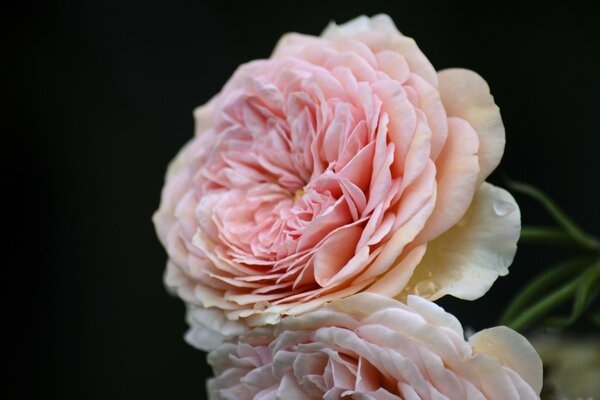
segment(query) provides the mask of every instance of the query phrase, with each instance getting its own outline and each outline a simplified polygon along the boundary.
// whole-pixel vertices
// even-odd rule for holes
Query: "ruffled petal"
[[[450,118],[448,137],[444,149],[436,163],[437,171],[437,193],[436,206],[424,229],[416,240],[417,243],[423,243],[434,239],[452,227],[462,218],[472,202],[476,189],[476,181],[479,171],[478,154],[479,141],[476,133],[466,121],[456,118]]]
[[[467,300],[477,299],[487,292],[497,277],[506,275],[514,257],[520,232],[520,210],[512,196],[503,189],[484,183],[478,191],[470,208],[460,222],[454,227],[428,244],[427,252],[418,266],[409,284],[411,291],[404,294],[412,293],[434,300],[447,294]]]
[[[446,69],[438,73],[440,94],[449,117],[458,117],[467,121],[478,133],[480,142],[479,157],[480,170],[477,183],[483,182],[488,175],[497,167],[504,152],[505,140],[505,131],[498,106],[495,104],[486,81],[473,71],[462,69]]]
[[[483,330],[475,334],[468,339],[475,352],[492,356],[498,360],[505,366],[515,372],[529,384],[536,394],[540,394],[543,382],[542,365],[542,361],[536,351],[526,338],[513,330],[503,326],[499,326]]]

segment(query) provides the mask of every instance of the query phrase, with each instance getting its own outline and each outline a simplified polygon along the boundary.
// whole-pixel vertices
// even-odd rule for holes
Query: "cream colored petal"
[[[371,279],[366,281],[353,284],[348,287],[314,299],[307,302],[301,302],[293,303],[291,308],[283,313],[286,315],[299,315],[315,309],[326,303],[342,298],[347,297],[359,292],[372,283],[374,279]]]
[[[321,37],[327,39],[337,39],[349,37],[352,37],[359,33],[371,30],[370,22],[370,18],[364,15],[362,15],[355,18],[340,25],[337,25],[335,21],[331,21],[325,29],[321,34]]]
[[[383,32],[394,33],[400,33],[398,29],[392,19],[392,18],[385,14],[378,14],[371,17],[371,27],[375,30]]]
[[[533,347],[527,339],[512,329],[503,326],[499,326],[480,331],[469,338],[469,342],[472,346],[474,351],[481,354],[486,354],[495,358],[503,365],[514,371],[524,379],[538,395],[541,391],[543,378],[542,363],[541,359]]]
[[[540,400],[540,393],[535,391],[533,387],[514,371],[510,369],[505,367],[504,371],[509,378],[511,379],[512,383],[519,394],[519,400]]]
[[[183,164],[181,164],[178,157],[175,161],[170,164],[167,175],[173,175],[172,177],[167,176],[167,181],[162,191],[159,209],[152,215],[152,220],[158,237],[164,247],[168,249],[168,237],[172,230],[179,228],[173,226],[176,224],[175,210],[180,200],[188,189],[187,177],[184,171],[178,171]]]
[[[187,343],[198,349],[206,351],[212,350],[218,346],[224,341],[234,338],[249,331],[246,325],[240,321],[230,321],[226,319],[224,313],[220,310],[216,308],[205,308],[192,306],[188,306],[186,317],[188,323],[190,327],[184,336]]]
[[[437,198],[434,210],[423,230],[416,239],[416,243],[423,243],[434,239],[452,227],[462,218],[472,202],[475,193],[479,185],[476,186],[476,180],[480,170],[477,155],[479,144],[477,135],[470,125],[460,118],[449,118],[448,123],[449,130],[445,146],[440,156],[436,161],[437,171]]]
[[[370,18],[366,16],[362,15],[340,25],[337,25],[335,22],[331,21],[321,35],[321,37],[328,39],[336,39],[340,38],[353,37],[361,33],[371,31],[387,32],[388,33],[400,34],[392,19],[387,15],[381,13]]]
[[[467,300],[477,299],[487,292],[497,277],[506,275],[514,257],[520,232],[520,211],[513,197],[503,189],[484,183],[476,194],[473,203],[463,218],[456,226],[429,243],[427,251],[421,262],[417,267],[408,287],[412,288],[409,292],[405,291],[401,298],[408,294],[415,294],[434,300],[447,294]]]
[[[486,81],[475,72],[464,69],[448,69],[438,72],[440,94],[446,110],[449,117],[458,117],[467,121],[478,132],[480,144],[479,154],[480,170],[478,178],[479,183],[483,182],[488,175],[494,170],[499,163],[504,152],[505,140],[505,131],[498,106],[495,104]]]
[[[313,36],[292,32],[290,32],[282,36],[277,43],[270,58],[280,58],[292,56],[296,56],[304,51],[307,47],[322,43],[321,39]]]
[[[183,171],[187,166],[187,158],[186,153],[189,147],[191,146],[193,139],[191,139],[183,146],[168,165],[166,174],[165,181],[167,181],[177,174]]]
[[[462,326],[458,319],[444,310],[443,308],[436,304],[421,297],[412,295],[407,297],[407,305],[421,315],[432,325],[445,327],[454,331],[462,338],[464,337]]]
[[[321,37],[328,40],[334,40],[344,38],[355,38],[365,43],[376,53],[385,50],[392,50],[402,55],[411,67],[411,71],[420,75],[436,88],[438,84],[438,78],[435,70],[428,60],[418,47],[414,40],[401,34],[398,30],[389,16],[382,14],[370,18],[363,16],[358,17],[341,25],[337,25],[332,21],[322,34]]]
[[[214,108],[215,103],[218,96],[217,94],[206,103],[202,105],[195,108],[193,112],[194,119],[195,125],[194,130],[196,136],[200,135],[207,130],[211,128],[213,124]]]
[[[337,300],[329,304],[327,308],[343,313],[357,317],[359,319],[365,318],[380,310],[388,308],[395,308],[399,307],[404,309],[404,305],[393,299],[374,293],[362,292],[352,296]]]
[[[391,297],[398,295],[406,286],[416,266],[421,260],[426,250],[426,245],[421,245],[413,249],[397,264],[379,278],[378,278],[376,282],[367,289],[367,291]]]

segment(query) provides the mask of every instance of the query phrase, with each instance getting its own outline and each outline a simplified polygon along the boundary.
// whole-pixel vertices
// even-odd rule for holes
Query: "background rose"
[[[154,219],[159,237],[170,255],[165,282],[198,312],[191,320],[196,332],[207,328],[218,333],[222,322],[232,337],[249,325],[277,322],[282,314],[297,315],[332,300],[365,290],[402,298],[411,292],[434,300],[446,294],[473,300],[486,292],[498,275],[505,275],[516,250],[520,224],[519,210],[509,193],[483,182],[500,160],[504,145],[504,130],[498,110],[483,79],[471,71],[453,69],[437,73],[412,40],[401,35],[386,15],[372,18],[361,17],[341,26],[330,25],[320,38],[290,33],[282,38],[270,60],[253,61],[240,67],[218,96],[196,111],[196,135],[170,166],[160,208]],[[194,345],[210,349],[215,343],[202,340],[205,334],[195,334]],[[205,308],[225,314],[219,320],[201,317]]]
[[[258,328],[235,342],[225,343],[209,354],[209,362],[213,367],[216,375],[208,384],[210,397],[214,399],[306,399],[313,398],[336,399],[344,397],[360,399],[538,399],[542,384],[542,363],[534,349],[524,337],[505,327],[496,327],[478,332],[465,342],[461,325],[458,320],[430,301],[409,295],[407,305],[376,294],[361,293],[298,317],[285,318],[274,328]]]
[[[539,332],[531,337],[531,342],[541,357],[544,365],[544,386],[542,396],[545,399],[565,400],[572,399],[595,399],[600,398],[600,382],[598,378],[600,374],[600,337],[592,333],[578,334],[551,331],[549,332]]]

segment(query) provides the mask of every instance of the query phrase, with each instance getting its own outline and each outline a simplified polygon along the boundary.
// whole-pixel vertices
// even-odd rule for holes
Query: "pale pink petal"
[[[275,47],[272,54],[272,58],[280,58],[294,56],[298,54],[311,45],[320,44],[320,40],[313,36],[296,33],[288,33],[281,37]]]
[[[269,59],[251,61],[239,66],[218,95],[194,111],[195,134],[169,167],[160,206],[153,219],[159,239],[169,255],[165,279],[166,286],[191,306],[219,310],[222,318],[248,326],[278,323],[284,315],[298,315],[367,289],[403,298],[412,293],[431,298],[447,294],[473,299],[486,291],[497,276],[506,273],[513,254],[518,223],[512,200],[483,186],[472,205],[474,193],[502,155],[504,135],[499,115],[485,83],[473,73],[457,70],[442,71],[438,88],[438,74],[413,40],[402,35],[387,15],[369,17],[363,16],[338,26],[332,22],[321,37],[290,33],[282,38]],[[384,373],[385,386],[361,394],[346,383],[346,371],[355,376],[363,371],[338,360],[325,371],[297,383],[290,369],[278,372],[273,380],[266,369],[247,377],[246,384],[261,384],[264,377],[267,386],[244,391],[238,369],[223,374],[228,386],[218,396],[238,398],[244,395],[265,398],[277,396],[278,384],[286,375],[292,390],[323,390],[323,397],[387,398],[402,387]],[[451,397],[463,396],[432,355],[430,374],[436,377],[434,386],[424,380],[405,355],[388,356],[379,348],[364,363],[396,373],[406,365],[410,370],[405,381],[417,387],[417,395],[442,396],[441,381],[449,384]],[[227,336],[211,335],[211,313],[195,312],[198,342],[215,344]],[[507,384],[510,395],[527,391],[507,374],[491,385]],[[236,368],[246,366],[247,347],[235,361]],[[465,382],[464,396],[477,398],[478,387],[472,390]],[[457,343],[448,340],[442,347],[445,357]],[[322,388],[337,381],[340,387]]]
[[[417,247],[416,247],[406,254],[403,259],[399,262],[387,272],[380,276],[375,283],[368,288],[368,291],[391,297],[394,297],[403,291],[410,278],[414,270],[425,253],[426,245],[422,245]]]
[[[409,284],[413,293],[435,300],[447,294],[464,299],[477,299],[487,292],[497,277],[506,275],[515,254],[520,233],[520,212],[518,206],[510,194],[503,189],[484,183],[478,191],[470,208],[460,222],[450,230],[429,243],[427,251],[422,261],[417,267]]]
[[[396,82],[386,82],[380,81],[373,85],[374,92],[383,103],[382,108],[387,114],[389,118],[387,129],[389,140],[395,145],[393,171],[395,176],[402,176],[404,168],[404,159],[411,143],[417,126],[417,116],[414,108],[409,101],[404,90],[400,84]]]
[[[208,385],[210,395],[219,398],[246,398],[253,399],[272,398],[275,394],[281,398],[299,399],[310,398],[337,399],[347,397],[363,400],[379,399],[392,400],[409,399],[528,400],[539,399],[542,367],[539,357],[525,338],[507,328],[497,327],[475,334],[468,342],[463,338],[461,323],[438,306],[422,298],[410,297],[408,305],[381,295],[365,292],[332,303],[314,310],[308,310],[301,315],[284,318],[275,325],[259,327],[221,345],[209,354],[208,361],[216,373]]]
[[[422,112],[417,112],[417,126],[411,143],[406,152],[402,169],[402,175],[400,193],[409,186],[420,176],[431,161],[430,155],[431,151],[431,147],[432,133]]]
[[[468,339],[475,352],[492,355],[504,365],[517,374],[526,381],[538,395],[541,390],[543,381],[542,370],[542,362],[539,356],[531,344],[521,335],[513,330],[503,326],[483,330],[475,334]]]
[[[499,163],[504,151],[505,139],[505,132],[499,109],[495,103],[488,86],[484,79],[474,72],[466,69],[447,69],[439,73],[440,84],[439,88],[441,97],[449,117],[460,117],[467,121],[475,130],[479,136],[480,147],[479,152],[479,158],[480,170],[478,178],[478,184],[484,181],[487,176],[494,170]]]
[[[402,207],[399,214],[396,219],[398,225],[393,234],[384,246],[382,251],[375,261],[370,266],[366,276],[376,276],[389,269],[401,254],[405,246],[411,242],[422,229],[434,208],[436,194],[435,189],[434,178],[435,169],[431,163],[428,169],[428,173],[420,177],[413,185],[412,190],[407,190],[402,201]]]
[[[315,278],[321,287],[327,286],[327,282],[340,271],[345,264],[354,256],[356,243],[360,237],[361,231],[359,227],[356,226],[340,230],[331,235],[320,247],[316,252],[314,257],[314,268]]]
[[[479,144],[476,132],[463,120],[456,118],[448,119],[449,127],[449,132],[446,144],[436,163],[437,171],[437,195],[436,206],[427,224],[416,240],[420,243],[424,243],[435,238],[456,224],[463,216],[471,204],[476,190],[476,181],[479,171],[478,157],[477,153]]]
[[[448,132],[448,123],[446,111],[442,102],[438,89],[430,84],[417,74],[411,74],[407,84],[415,90],[418,97],[418,108],[425,113],[428,126],[430,127],[432,132],[431,147],[431,159],[436,160],[444,146]]]
[[[384,50],[375,54],[380,70],[384,72],[391,78],[402,83],[403,83],[410,77],[410,69],[405,59],[399,53],[389,50]]]

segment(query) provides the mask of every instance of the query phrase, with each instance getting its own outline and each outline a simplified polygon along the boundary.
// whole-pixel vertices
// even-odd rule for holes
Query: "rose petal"
[[[499,163],[504,151],[505,141],[505,132],[499,109],[495,103],[488,86],[484,79],[474,72],[466,69],[448,69],[439,72],[439,88],[441,97],[449,117],[458,117],[467,121],[478,133],[480,142],[479,155],[480,172],[478,178],[478,183],[483,182],[488,175],[494,170]]]
[[[434,303],[417,296],[410,295],[407,299],[407,305],[416,311],[429,322],[437,326],[443,326],[454,331],[458,336],[463,337],[464,335],[461,323],[457,318],[447,312],[441,307]]]
[[[384,272],[393,265],[396,260],[401,254],[407,244],[411,242],[423,228],[432,212],[434,207],[436,195],[433,179],[435,168],[431,162],[426,169],[427,172],[420,176],[414,183],[412,188],[405,193],[401,204],[401,208],[397,217],[398,226],[387,242],[383,247],[381,252],[367,270],[365,274],[361,279],[368,277],[374,277]]]
[[[426,250],[426,245],[421,245],[409,251],[400,262],[380,277],[379,277],[377,281],[367,289],[368,291],[391,297],[398,295],[406,286],[411,277],[414,270],[421,260]]]
[[[476,180],[479,172],[479,168],[477,152],[479,145],[477,134],[466,121],[456,118],[448,119],[449,127],[448,137],[444,149],[436,163],[438,173],[436,178],[438,183],[437,192],[436,206],[424,229],[416,240],[417,243],[424,243],[434,239],[457,223],[463,216],[471,204],[476,190]]]
[[[204,351],[208,351],[213,349],[220,345],[224,340],[234,338],[248,331],[247,326],[240,321],[230,321],[226,320],[222,311],[215,308],[206,308],[189,306],[187,310],[186,318],[190,327],[185,336],[186,342],[196,348]]]
[[[447,294],[467,300],[477,299],[487,292],[497,277],[506,275],[516,252],[516,246],[520,233],[520,212],[518,206],[510,194],[503,189],[484,183],[478,191],[470,208],[460,222],[454,227],[428,244],[427,251],[408,285],[414,288],[418,284],[428,283],[432,287],[425,293],[416,293],[433,300],[437,299]]]
[[[541,390],[543,381],[542,366],[542,361],[536,351],[526,338],[513,330],[503,326],[483,330],[475,334],[469,338],[469,342],[472,346],[475,352],[492,355],[504,365],[514,371],[526,381],[538,395]]]
[[[352,226],[335,232],[327,239],[315,253],[314,262],[314,268],[315,280],[323,287],[327,286],[329,280],[335,276],[350,260],[354,256],[356,244],[363,230],[356,226]]]

